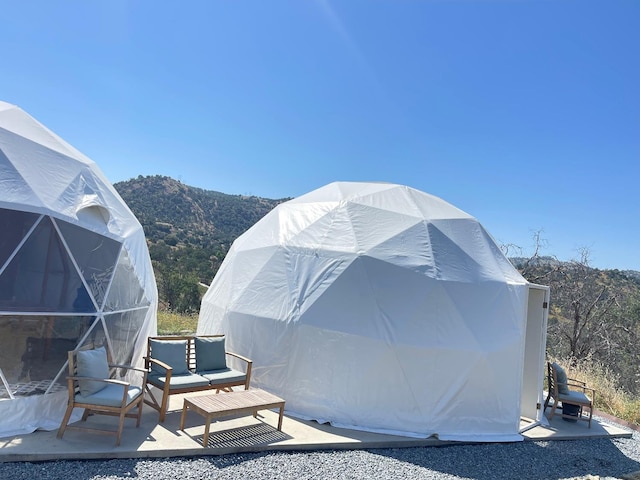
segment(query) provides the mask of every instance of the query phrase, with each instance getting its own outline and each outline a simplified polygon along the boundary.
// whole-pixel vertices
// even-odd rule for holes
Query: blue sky
[[[640,1],[526,0],[354,0],[332,1],[296,0],[186,1],[62,1],[4,2],[0,42],[3,54],[0,99],[18,105],[98,163],[112,183],[142,175],[168,175],[190,185],[231,194],[247,194],[273,198],[294,197],[334,181],[385,181],[407,185],[440,197],[478,218],[499,243],[519,245],[525,255],[532,252],[532,234],[540,230],[547,243],[543,252],[566,260],[578,257],[580,248],[588,248],[595,267],[640,270],[640,188]]]

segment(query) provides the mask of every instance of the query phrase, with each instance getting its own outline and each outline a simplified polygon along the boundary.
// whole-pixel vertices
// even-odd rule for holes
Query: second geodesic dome
[[[445,440],[505,441],[519,439],[521,416],[540,420],[546,317],[542,306],[549,296],[545,286],[535,293],[476,219],[441,199],[408,187],[393,184],[336,182],[280,205],[235,241],[202,302],[197,333],[225,333],[231,350],[253,359],[252,384],[284,397],[288,413],[349,428],[423,436],[436,435]]]
[[[0,101],[0,436],[31,432],[39,428],[49,429],[58,428],[67,404],[66,369],[67,351],[90,343],[106,345],[115,363],[140,363],[147,336],[156,333],[157,289],[142,227],[96,164],[16,106]]]

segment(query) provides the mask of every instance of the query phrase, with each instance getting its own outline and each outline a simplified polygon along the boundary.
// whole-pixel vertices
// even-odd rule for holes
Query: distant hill
[[[533,263],[538,266],[556,266],[563,262],[551,256],[540,256],[532,259],[525,257],[509,257],[509,259],[513,265],[517,268],[522,268],[525,264],[534,262]]]
[[[140,176],[127,181],[117,182],[114,186],[141,223],[144,229],[157,279],[161,298],[165,306],[182,311],[193,311],[199,307],[198,291],[195,286],[199,283],[210,284],[233,241],[280,203],[289,199],[268,199],[254,196],[234,195],[192,187],[166,176]],[[190,292],[186,292],[188,285],[193,285]]]
[[[576,262],[566,261],[562,261],[552,256],[541,256],[536,258],[516,257],[509,257],[510,262],[531,282],[553,286],[562,282],[563,278],[562,272],[564,272],[572,266]],[[587,268],[593,273],[598,273],[605,281],[605,283],[616,283],[621,287],[626,287],[626,289],[634,293],[636,289],[640,289],[640,272],[633,270],[626,270]]]
[[[640,282],[640,271],[632,270],[623,270],[622,273],[629,277],[635,279],[639,284]]]
[[[151,244],[155,244],[161,241],[170,246],[188,246],[226,251],[231,242],[254,224],[278,204],[288,199],[273,200],[253,196],[231,195],[189,186],[171,178],[162,176],[140,176],[135,179],[117,183],[114,186],[140,221]]]

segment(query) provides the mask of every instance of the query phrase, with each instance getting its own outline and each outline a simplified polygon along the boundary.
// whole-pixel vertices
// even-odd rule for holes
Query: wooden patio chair
[[[104,347],[93,349],[81,349],[68,352],[68,404],[66,412],[58,431],[57,438],[62,438],[66,429],[71,429],[116,435],[116,447],[120,444],[122,431],[125,418],[136,418],[136,428],[140,425],[144,397],[142,388],[124,381],[111,378],[116,371],[129,370],[141,372],[143,378],[142,385],[146,383],[147,370],[126,365],[117,365],[109,364],[107,354]],[[67,425],[74,408],[85,408],[82,418],[83,423],[91,413],[115,416],[119,417],[118,430],[110,430],[87,427],[83,425]],[[131,411],[137,407],[137,414]]]
[[[564,407],[561,414],[562,418],[570,420],[582,420],[587,421],[590,429],[593,412],[593,406],[595,399],[595,390],[586,386],[586,383],[576,379],[568,378],[563,368],[556,363],[547,362],[548,376],[548,394],[544,404],[543,412],[549,407],[550,399],[553,398],[553,403],[550,415],[549,420],[553,418],[560,403],[562,403],[562,407],[566,404],[578,406],[578,414],[577,416],[564,413]],[[588,414],[584,411],[588,409]]]

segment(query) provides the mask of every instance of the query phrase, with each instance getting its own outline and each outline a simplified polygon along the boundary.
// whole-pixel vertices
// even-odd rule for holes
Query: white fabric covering
[[[408,187],[383,183],[335,183],[280,205],[235,241],[202,301],[198,334],[225,333],[229,349],[253,359],[252,386],[261,387],[285,398],[288,413],[344,427],[422,437],[437,435],[444,440],[505,441],[521,439],[519,428],[528,285],[477,220],[441,199]]]

